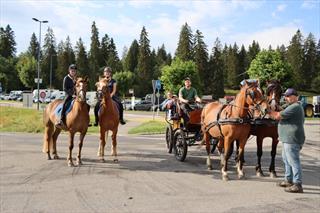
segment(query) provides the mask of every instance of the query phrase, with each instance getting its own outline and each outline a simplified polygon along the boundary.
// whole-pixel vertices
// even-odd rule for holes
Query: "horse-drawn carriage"
[[[189,121],[184,123],[182,113],[179,109],[179,104],[177,101],[175,104],[176,107],[167,109],[166,111],[166,115],[165,119],[167,123],[166,132],[166,143],[169,154],[173,152],[177,160],[184,161],[186,157],[188,149],[188,146],[198,145],[203,139],[203,134],[201,130],[201,116],[203,105],[199,103],[195,103],[190,105],[193,110],[189,114]],[[215,147],[214,139],[212,140],[213,150]]]

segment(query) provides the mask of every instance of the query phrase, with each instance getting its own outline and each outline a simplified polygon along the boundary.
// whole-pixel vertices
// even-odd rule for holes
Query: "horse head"
[[[266,93],[268,101],[272,110],[275,111],[279,111],[280,109],[280,101],[282,92],[282,88],[280,84],[280,81],[276,80],[269,80],[271,81],[267,81],[267,88]]]
[[[86,102],[86,95],[88,83],[88,79],[87,77],[83,78],[79,77],[80,78],[77,78],[75,86],[76,96],[76,100],[80,102]]]
[[[269,110],[269,105],[267,101],[264,97],[263,92],[259,86],[259,81],[249,81],[251,82],[245,81],[245,83],[241,88],[241,90],[244,90],[245,96],[245,102],[249,107],[251,110],[250,106],[253,106],[253,110],[256,111],[257,111],[261,114],[259,115],[265,116],[266,114]]]
[[[110,94],[108,87],[108,83],[107,79],[103,78],[99,78],[99,81],[95,84],[97,88],[97,94],[99,99],[102,99],[104,97],[109,98],[111,97]]]

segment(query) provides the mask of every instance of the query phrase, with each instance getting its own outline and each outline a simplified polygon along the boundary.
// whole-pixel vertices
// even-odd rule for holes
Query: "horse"
[[[77,78],[75,86],[75,90],[76,96],[73,101],[73,105],[70,111],[66,117],[66,129],[63,129],[69,132],[69,153],[67,158],[67,162],[70,167],[74,166],[72,158],[72,151],[74,144],[74,137],[75,133],[80,132],[80,136],[79,149],[77,157],[77,166],[82,164],[81,156],[81,152],[83,144],[83,141],[87,131],[89,123],[89,107],[86,102],[86,94],[88,82],[88,78]],[[59,113],[61,114],[63,100],[55,100],[48,105],[45,109],[44,114],[44,121],[45,129],[44,133],[43,152],[47,154],[48,160],[51,160],[50,150],[52,152],[54,160],[59,158],[56,147],[56,142],[61,130],[60,128],[55,128],[55,123],[60,117]]]
[[[112,143],[111,156],[114,156],[113,162],[118,162],[117,155],[117,135],[119,123],[119,111],[117,107],[117,104],[112,100],[109,89],[108,88],[108,82],[105,78],[101,78],[96,84],[98,96],[102,99],[99,112],[100,137],[100,142],[98,152],[97,154],[100,159],[101,162],[104,162],[104,150],[106,142],[106,138],[108,137],[108,132],[112,130]]]
[[[227,165],[228,160],[232,152],[233,143],[235,140],[239,140],[239,155],[237,159],[237,164],[238,178],[240,179],[244,178],[243,165],[243,159],[244,149],[250,130],[250,119],[247,118],[250,107],[253,107],[260,110],[264,115],[268,109],[268,104],[264,97],[257,81],[245,81],[243,86],[242,86],[233,103],[231,103],[224,105],[218,102],[213,102],[206,105],[203,109],[201,116],[201,128],[204,135],[204,140],[206,145],[207,157],[207,163],[208,169],[212,169],[212,166],[210,156],[211,151],[210,148],[210,139],[214,138],[218,140],[218,148],[221,159],[221,165],[222,179],[226,181],[228,180]],[[222,152],[224,147],[224,155]]]
[[[275,158],[277,147],[279,141],[278,139],[277,122],[269,118],[265,118],[261,117],[261,113],[259,111],[255,111],[253,114],[255,120],[251,128],[250,134],[256,136],[257,150],[257,156],[256,175],[259,177],[264,176],[263,172],[261,168],[261,159],[263,151],[262,149],[263,139],[267,137],[272,137],[271,162],[269,167],[270,177],[274,178],[278,176],[277,175],[275,169]],[[272,80],[267,82],[267,87],[266,91],[267,99],[271,109],[274,111],[280,111],[281,109],[280,105],[280,101],[282,90],[279,80]],[[238,149],[238,144],[237,147]]]

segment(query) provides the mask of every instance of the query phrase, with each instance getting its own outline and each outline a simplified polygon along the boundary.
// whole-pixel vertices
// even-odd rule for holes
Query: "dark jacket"
[[[63,90],[65,91],[66,95],[71,96],[74,94],[74,89],[75,83],[72,78],[68,75],[64,77],[63,82]]]

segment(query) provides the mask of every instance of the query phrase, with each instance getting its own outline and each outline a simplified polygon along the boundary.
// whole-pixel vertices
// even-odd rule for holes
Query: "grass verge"
[[[138,126],[131,129],[130,129],[128,133],[131,134],[160,134],[165,133],[166,122],[162,121],[147,121]]]

